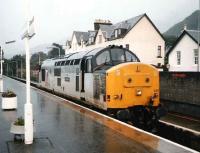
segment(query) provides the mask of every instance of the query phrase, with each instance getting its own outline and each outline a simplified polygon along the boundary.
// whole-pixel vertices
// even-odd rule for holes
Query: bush
[[[24,126],[24,119],[21,117],[17,118],[17,119],[14,123],[14,125],[23,126]]]
[[[16,95],[13,91],[7,90],[7,91],[2,93],[2,97],[16,97]]]

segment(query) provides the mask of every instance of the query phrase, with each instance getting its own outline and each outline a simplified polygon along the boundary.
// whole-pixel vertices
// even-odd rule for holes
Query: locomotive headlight
[[[141,96],[142,94],[142,90],[140,89],[136,89],[136,96]]]
[[[119,99],[119,95],[114,95],[113,98],[116,99],[114,100]]]

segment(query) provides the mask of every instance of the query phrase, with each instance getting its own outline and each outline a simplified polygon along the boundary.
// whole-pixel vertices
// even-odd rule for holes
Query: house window
[[[125,45],[126,49],[130,50],[129,49],[129,44],[127,44]]]
[[[91,36],[89,39],[89,44],[91,44]]]
[[[198,57],[198,49],[194,49],[194,64],[198,64],[198,60],[199,62]]]
[[[102,43],[102,35],[99,35],[99,43]]]
[[[161,58],[161,46],[159,44],[158,49],[158,51],[157,58]]]
[[[181,65],[181,51],[177,51],[177,65]]]
[[[94,37],[91,37],[91,43],[95,42],[94,41]]]
[[[118,30],[115,30],[115,38],[117,38],[118,34]]]
[[[83,49],[83,44],[84,44],[83,40],[81,40],[81,46]]]
[[[121,35],[121,29],[118,29],[118,34]]]

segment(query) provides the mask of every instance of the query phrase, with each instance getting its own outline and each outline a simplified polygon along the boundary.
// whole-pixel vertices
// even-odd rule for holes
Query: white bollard
[[[25,128],[24,126],[25,130],[25,144],[32,144],[33,142],[33,111],[32,104],[30,103],[26,103],[24,107],[25,121]]]

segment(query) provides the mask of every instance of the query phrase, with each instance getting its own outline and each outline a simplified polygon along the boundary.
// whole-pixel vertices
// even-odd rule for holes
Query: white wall
[[[76,38],[74,34],[73,35],[71,43],[71,49],[72,51],[76,51],[78,48],[78,43]]]
[[[137,55],[141,61],[142,62],[149,64],[152,64],[157,65],[157,63],[165,64],[164,63],[164,53],[165,43],[161,36],[158,33],[146,17],[143,17],[134,27],[131,31],[129,31],[127,35],[123,38],[118,39],[111,41],[105,41],[103,38],[102,41],[104,43],[98,43],[98,35],[101,34],[103,35],[101,30],[99,30],[97,36],[95,45],[88,46],[84,48],[82,48],[82,50],[91,49],[101,47],[106,47],[110,45],[123,45],[125,48],[126,44],[129,44],[129,49]],[[162,58],[157,58],[158,48],[159,44],[161,47],[161,54]],[[72,49],[70,49],[68,52],[72,51]]]
[[[164,62],[164,56],[165,42],[146,17],[143,17],[138,24],[136,24],[134,28],[126,35],[123,41],[123,44],[128,44],[130,45],[129,49],[135,53],[139,58],[141,61],[145,63],[157,65],[157,63],[161,63],[163,66]],[[159,44],[161,47],[161,57],[163,58],[157,58],[158,52],[158,48]]]
[[[191,39],[188,35],[185,35],[179,42],[176,46],[171,52],[169,55],[168,59],[170,67],[169,66],[169,71],[197,71],[197,65],[194,64],[194,49],[197,49],[197,43]],[[181,64],[179,65],[177,65],[177,51],[181,51]]]
[[[99,42],[99,35],[103,36],[102,37],[102,43],[104,43],[106,41],[100,28],[99,30],[96,37],[95,42],[95,44],[102,44],[100,43]]]

